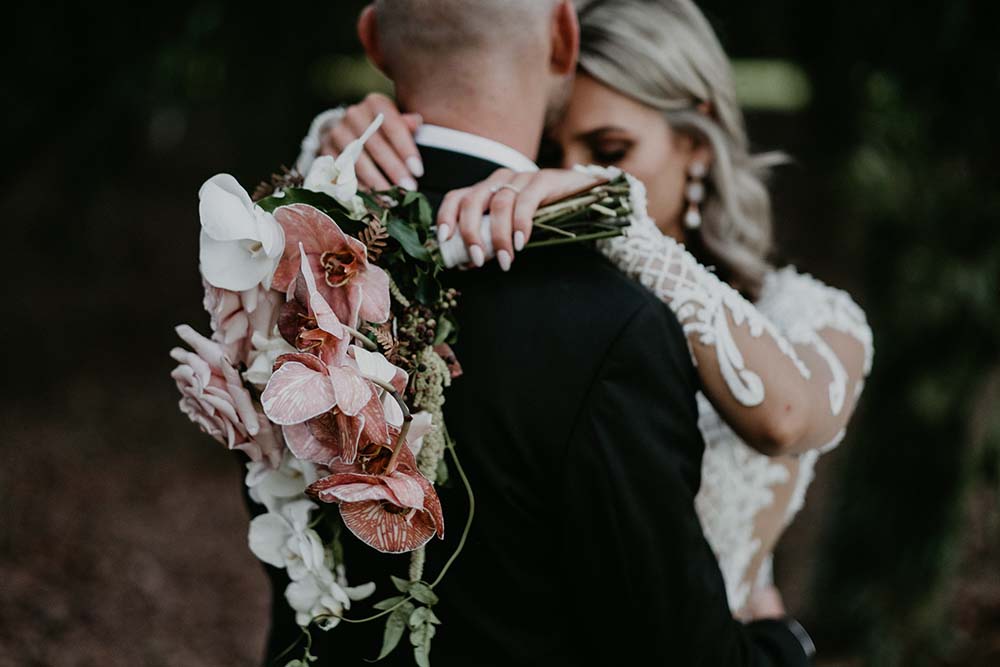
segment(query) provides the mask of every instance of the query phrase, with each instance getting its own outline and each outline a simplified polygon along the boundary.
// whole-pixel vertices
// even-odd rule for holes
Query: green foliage
[[[335,199],[329,195],[300,188],[288,188],[280,195],[272,195],[256,202],[262,209],[272,213],[281,207],[296,204],[304,204],[314,207],[331,217],[347,235],[357,236],[365,227],[364,223],[353,218],[346,208]]]
[[[408,620],[415,610],[415,606],[410,602],[405,602],[399,606],[389,615],[387,620],[383,638],[383,645],[377,660],[381,660],[388,656],[398,645],[408,624]]]
[[[374,607],[384,611],[392,610],[387,619],[383,637],[383,644],[378,660],[382,660],[397,648],[406,628],[410,633],[410,642],[414,652],[414,659],[419,667],[430,667],[429,655],[433,638],[440,621],[431,608],[440,601],[428,583],[421,581],[412,582],[392,575],[391,580],[396,589],[403,594],[379,602]],[[415,605],[411,600],[419,602],[426,606]]]

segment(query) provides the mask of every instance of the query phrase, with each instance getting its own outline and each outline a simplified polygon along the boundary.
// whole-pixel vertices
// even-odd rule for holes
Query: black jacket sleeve
[[[809,663],[798,640],[783,623],[774,621],[744,626],[732,618],[717,561],[705,539],[694,506],[704,445],[697,424],[697,378],[677,319],[658,303],[648,302],[636,312],[608,352],[579,415],[563,461],[561,495],[563,573],[570,595],[563,620],[571,624],[572,636],[579,637],[580,664],[631,664],[736,667],[804,666]],[[599,532],[589,548],[579,549],[580,537]]]

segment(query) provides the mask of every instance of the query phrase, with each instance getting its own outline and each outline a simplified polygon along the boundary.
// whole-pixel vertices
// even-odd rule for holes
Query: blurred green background
[[[167,352],[174,343],[173,324],[188,321],[206,330],[197,267],[197,188],[209,175],[227,170],[248,186],[295,158],[302,135],[314,113],[386,84],[359,56],[353,21],[362,2],[340,0],[315,6],[215,2],[21,4],[7,16],[2,183],[10,309],[1,328],[6,356],[0,415],[6,432],[0,450],[0,665],[254,665],[262,646],[268,603],[265,579],[245,545],[246,515],[238,497],[240,466],[177,413]],[[852,293],[867,311],[877,339],[874,372],[844,446],[822,460],[806,509],[778,550],[776,576],[792,610],[814,632],[826,665],[1000,665],[1000,184],[992,107],[1000,98],[1000,44],[987,2],[958,1],[922,5],[897,0],[819,4],[782,0],[736,3],[713,0],[700,3],[733,57],[755,147],[784,149],[796,158],[773,182],[782,258]]]

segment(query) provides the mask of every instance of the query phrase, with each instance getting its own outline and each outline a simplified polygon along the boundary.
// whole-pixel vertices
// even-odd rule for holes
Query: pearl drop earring
[[[707,166],[702,161],[693,161],[688,169],[689,182],[686,187],[686,197],[688,204],[688,208],[684,218],[685,227],[693,230],[701,227],[702,221],[700,206],[705,196],[705,189],[703,180],[707,173]]]

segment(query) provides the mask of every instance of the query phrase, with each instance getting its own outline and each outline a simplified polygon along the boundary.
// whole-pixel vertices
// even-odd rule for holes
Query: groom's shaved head
[[[516,58],[518,49],[530,43],[532,39],[543,42],[548,33],[550,17],[557,0],[374,0],[381,48],[394,76],[405,75],[410,68],[421,68],[435,61],[439,67],[459,59],[471,58],[478,62],[504,53]]]
[[[529,156],[535,154],[545,120],[555,117],[564,104],[576,67],[579,43],[579,28],[572,0],[372,0],[359,17],[358,33],[368,56],[395,84],[396,99],[402,109],[422,114],[425,122],[473,132],[509,144]]]

